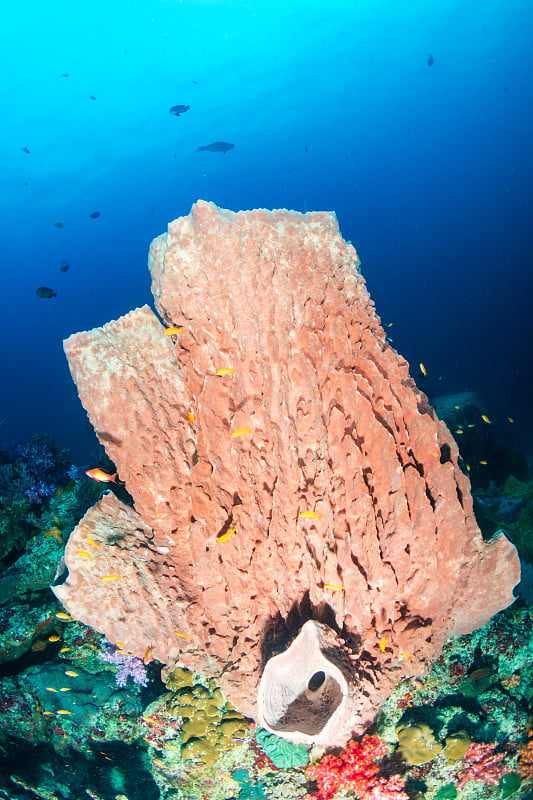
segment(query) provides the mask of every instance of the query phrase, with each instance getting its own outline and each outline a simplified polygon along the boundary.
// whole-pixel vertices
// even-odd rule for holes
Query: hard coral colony
[[[502,533],[484,543],[475,522],[468,480],[459,467],[457,444],[408,374],[408,365],[389,344],[365,287],[354,248],[342,240],[333,214],[278,211],[229,212],[200,201],[151,245],[152,292],[163,323],[146,306],[98,329],[73,335],[64,343],[70,369],[92,424],[135,502],[132,508],[108,493],[87,513],[66,544],[64,577],[53,589],[70,613],[141,659],[148,648],[169,671],[176,663],[214,676],[237,708],[275,734],[305,744],[340,745],[366,729],[386,695],[405,677],[423,674],[448,637],[474,630],[512,602],[520,570],[515,549]],[[82,558],[89,536],[101,545],[93,559]],[[175,338],[164,334],[167,328],[184,328]],[[123,397],[128,395],[131,414],[123,414]],[[299,629],[300,633],[285,653],[280,651]],[[212,274],[220,290],[212,293]]]

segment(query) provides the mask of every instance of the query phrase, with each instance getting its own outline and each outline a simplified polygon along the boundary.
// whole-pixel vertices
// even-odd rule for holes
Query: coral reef
[[[154,657],[170,668],[177,663],[207,672],[218,678],[226,694],[246,715],[255,716],[257,688],[269,643],[295,632],[295,622],[315,618],[351,640],[353,660],[360,661],[357,686],[351,686],[351,718],[328,736],[328,742],[345,741],[351,730],[363,730],[402,673],[421,674],[438,654],[447,636],[475,629],[512,601],[520,570],[515,550],[503,534],[483,543],[474,518],[468,480],[459,467],[456,443],[409,376],[407,363],[388,344],[362,279],[355,249],[341,238],[333,214],[254,211],[233,213],[199,201],[188,216],[175,221],[151,246],[150,263],[156,307],[168,326],[184,329],[170,335],[147,306],[93,331],[74,335],[64,343],[69,366],[90,419],[134,501],[134,509],[107,495],[87,514],[66,545],[65,571],[53,589],[71,613],[140,657],[152,645]],[[88,535],[100,546],[83,558]],[[126,395],[131,413],[123,414]]]

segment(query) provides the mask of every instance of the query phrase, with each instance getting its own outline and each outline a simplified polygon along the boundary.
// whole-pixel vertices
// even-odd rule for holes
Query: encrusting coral
[[[459,467],[456,443],[409,375],[408,365],[389,344],[365,287],[355,249],[341,238],[333,214],[278,211],[229,212],[200,201],[151,245],[150,259],[155,305],[165,324],[146,306],[93,331],[75,334],[64,343],[70,369],[94,429],[134,500],[134,509],[108,494],[88,512],[70,538],[54,590],[69,612],[141,658],[147,649],[170,670],[178,663],[216,677],[226,695],[246,716],[257,717],[256,694],[265,661],[310,619],[330,628],[329,660],[342,664],[349,688],[337,720],[321,741],[316,725],[310,738],[325,744],[344,744],[352,731],[362,732],[400,676],[422,674],[450,635],[469,632],[511,603],[520,568],[514,548],[502,534],[484,543],[475,522],[468,480]],[[283,735],[298,741],[307,733],[285,723],[292,713],[286,708]],[[312,686],[315,675],[301,676]]]

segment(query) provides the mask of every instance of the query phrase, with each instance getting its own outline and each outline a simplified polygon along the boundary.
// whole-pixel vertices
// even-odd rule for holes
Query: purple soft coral
[[[116,685],[122,688],[127,685],[128,677],[131,677],[135,684],[147,687],[148,679],[145,666],[141,658],[119,651],[114,644],[104,638],[103,643],[106,649],[99,653],[99,658],[106,663],[115,665],[118,669],[116,676]]]
[[[50,498],[57,490],[56,486],[43,480],[39,480],[24,490],[24,494],[29,501],[35,503],[41,503],[45,500]]]

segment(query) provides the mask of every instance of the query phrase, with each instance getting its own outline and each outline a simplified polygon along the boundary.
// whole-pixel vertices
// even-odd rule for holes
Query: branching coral
[[[530,731],[527,743],[521,751],[520,754],[517,770],[522,779],[523,783],[533,783],[533,731]]]
[[[319,762],[306,770],[306,776],[316,781],[318,785],[318,794],[308,794],[305,800],[331,800],[339,790],[347,789],[355,792],[361,800],[409,800],[403,789],[402,781],[397,775],[390,778],[378,777],[379,765],[375,761],[388,753],[388,746],[376,735],[364,735],[360,742],[351,740],[339,756],[327,755]]]
[[[497,785],[504,774],[511,772],[511,768],[506,766],[502,763],[506,756],[504,752],[496,753],[495,751],[498,745],[485,743],[472,743],[466,752],[464,762],[464,768],[459,775],[459,779],[456,784],[457,789],[461,790],[469,781],[476,781],[491,785]]]

